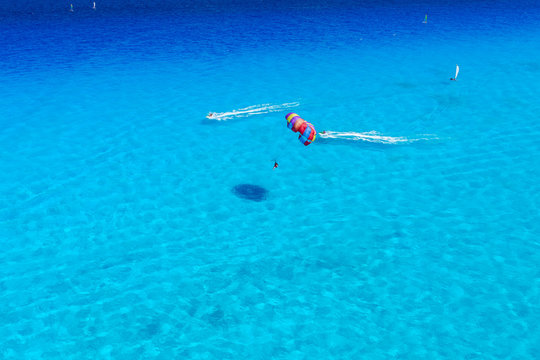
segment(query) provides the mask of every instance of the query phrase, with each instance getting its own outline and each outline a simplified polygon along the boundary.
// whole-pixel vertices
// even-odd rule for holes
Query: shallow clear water
[[[380,358],[535,358],[540,348],[539,136],[540,12],[535,2],[429,4],[420,2],[246,3],[179,5],[169,1],[162,7],[99,6],[95,12],[80,2],[72,13],[58,7],[4,11],[0,28],[0,234],[5,248],[0,252],[0,357],[8,359],[99,358],[309,359]],[[296,111],[320,131],[357,132],[364,137],[356,140],[320,138],[306,148],[286,126],[285,113]],[[243,184],[260,186],[268,192],[254,202],[236,190]],[[207,112],[228,113],[250,107],[257,113],[231,114],[221,121],[204,119]],[[461,69],[457,82],[448,81],[458,63]]]

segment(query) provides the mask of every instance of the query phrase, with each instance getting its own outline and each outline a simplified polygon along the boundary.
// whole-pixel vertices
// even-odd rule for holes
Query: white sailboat
[[[93,6],[92,9],[95,10],[96,10],[96,4],[97,3],[93,2]]]
[[[454,78],[450,78],[450,80],[455,81],[457,81],[457,79],[459,72],[459,67],[456,63],[456,69]]]

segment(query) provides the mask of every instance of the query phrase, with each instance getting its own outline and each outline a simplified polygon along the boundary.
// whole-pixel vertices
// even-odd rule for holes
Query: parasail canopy
[[[287,125],[293,132],[298,132],[300,133],[299,137],[299,141],[306,146],[312,143],[315,139],[316,135],[316,131],[313,125],[301,118],[298,114],[294,113],[290,113],[286,115]]]

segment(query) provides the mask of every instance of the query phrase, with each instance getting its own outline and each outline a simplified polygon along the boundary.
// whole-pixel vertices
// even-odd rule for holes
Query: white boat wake
[[[436,136],[427,134],[417,138],[398,137],[386,136],[381,134],[374,131],[360,133],[356,132],[347,132],[327,131],[318,133],[318,136],[324,139],[337,139],[341,140],[362,141],[374,143],[385,144],[403,144],[415,142],[420,141],[430,140],[434,140],[438,139]]]
[[[271,104],[264,104],[248,106],[248,107],[228,112],[213,112],[206,116],[207,119],[221,121],[225,121],[230,119],[262,114],[273,112],[283,111],[289,108],[296,107],[300,105],[298,102],[290,102],[292,103],[287,103],[275,105]]]

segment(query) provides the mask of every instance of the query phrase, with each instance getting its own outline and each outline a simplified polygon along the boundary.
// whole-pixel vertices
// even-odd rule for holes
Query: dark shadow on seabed
[[[260,186],[251,184],[241,184],[234,186],[231,190],[233,194],[240,198],[257,202],[260,202],[266,200],[268,192],[268,190]]]

